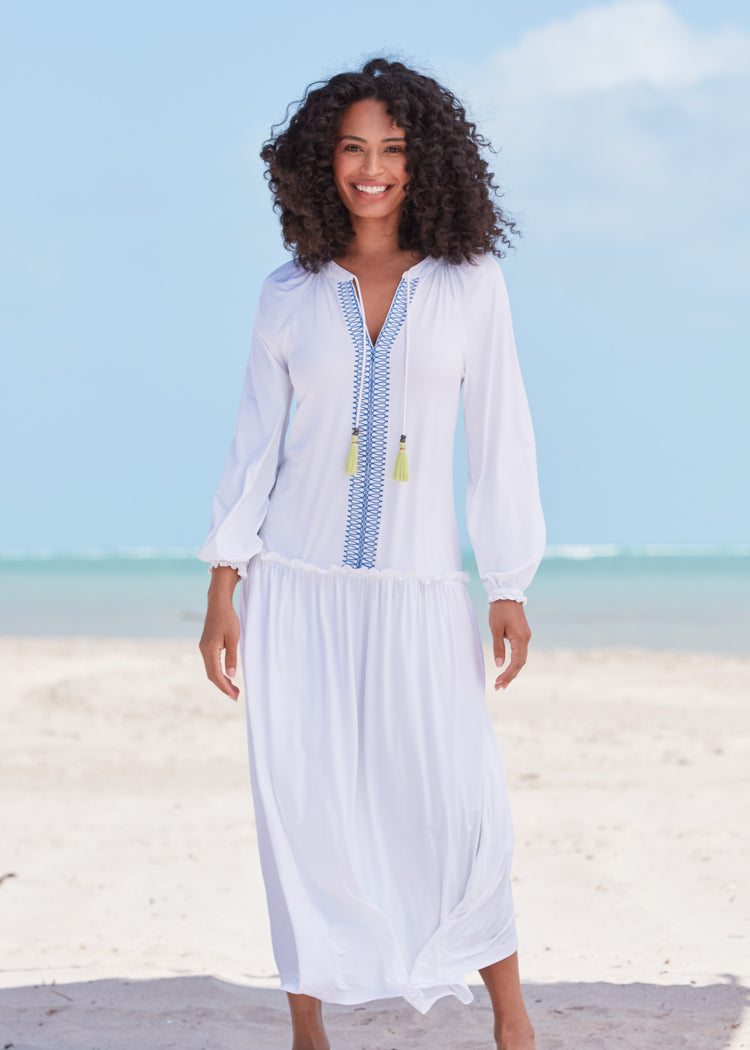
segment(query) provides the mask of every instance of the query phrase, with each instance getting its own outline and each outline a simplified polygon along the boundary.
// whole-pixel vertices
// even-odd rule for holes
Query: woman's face
[[[409,180],[406,170],[407,157],[405,132],[392,121],[384,103],[371,99],[365,99],[353,104],[344,112],[339,125],[333,161],[334,179],[343,203],[353,217],[382,219],[394,213],[399,214],[405,199],[405,190]]]

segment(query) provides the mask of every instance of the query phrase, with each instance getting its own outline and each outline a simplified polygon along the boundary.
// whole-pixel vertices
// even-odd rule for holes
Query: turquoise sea
[[[750,655],[750,545],[720,548],[581,546],[550,548],[528,593],[527,613],[537,648],[623,646]],[[117,552],[93,551],[65,554],[47,551],[0,553],[0,635],[65,636],[199,638],[208,581],[207,569],[189,550],[162,551],[137,549]],[[465,556],[465,566],[472,574],[471,589],[486,639],[486,604],[470,553]]]

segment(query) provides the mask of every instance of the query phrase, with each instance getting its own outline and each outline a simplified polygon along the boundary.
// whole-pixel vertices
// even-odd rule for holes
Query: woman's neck
[[[351,216],[353,234],[344,256],[348,259],[374,263],[380,260],[388,260],[402,254],[399,244],[399,216],[387,216],[382,219],[366,219],[356,216]]]

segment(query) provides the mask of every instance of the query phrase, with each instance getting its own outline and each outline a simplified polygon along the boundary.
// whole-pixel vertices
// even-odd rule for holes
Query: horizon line
[[[750,543],[561,543],[547,545],[542,560],[588,560],[598,558],[633,557],[743,557],[750,556]],[[187,561],[197,560],[197,548],[184,547],[123,546],[115,547],[55,548],[49,547],[0,549],[0,563],[60,561],[82,562],[101,561],[148,561],[152,560]],[[473,550],[469,547],[461,549],[462,557],[474,560]]]

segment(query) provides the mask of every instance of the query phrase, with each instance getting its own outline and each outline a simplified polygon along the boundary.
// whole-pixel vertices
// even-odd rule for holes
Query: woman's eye
[[[359,145],[354,143],[348,143],[343,145],[343,152],[361,152],[363,148]],[[385,148],[385,153],[404,153],[404,148],[400,146],[389,146]]]

